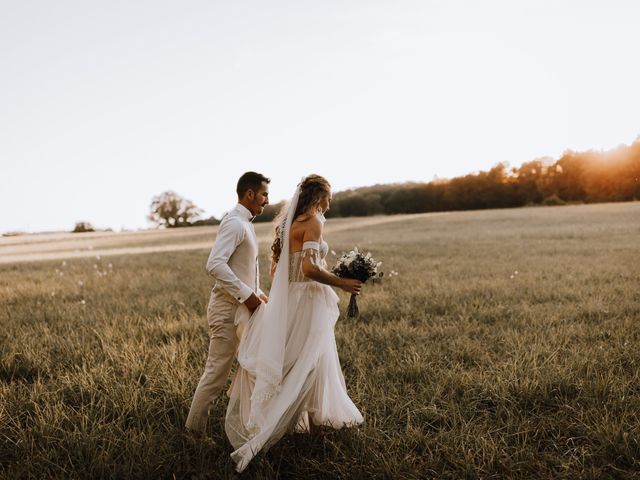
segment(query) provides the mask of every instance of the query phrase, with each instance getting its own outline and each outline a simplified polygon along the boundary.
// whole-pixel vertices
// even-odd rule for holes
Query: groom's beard
[[[264,209],[267,204],[266,203],[261,205],[259,204],[256,205],[257,209],[257,213],[253,216],[258,216],[262,214],[264,211]]]

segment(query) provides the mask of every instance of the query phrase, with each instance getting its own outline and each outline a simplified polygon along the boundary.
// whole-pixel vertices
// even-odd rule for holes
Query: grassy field
[[[325,238],[337,253],[358,245],[384,262],[382,269],[399,273],[367,287],[359,300],[360,318],[339,320],[335,334],[349,392],[366,419],[360,428],[328,433],[323,441],[293,433],[253,461],[243,478],[515,478],[640,478],[640,203],[629,203],[488,211],[328,221]],[[207,348],[205,309],[212,282],[203,269],[215,231],[214,227],[159,233],[10,238],[0,240],[0,476],[7,478],[227,478],[235,476],[222,424],[226,402],[221,399],[213,409],[208,432],[218,445],[192,445],[182,433],[192,395],[204,365]],[[262,270],[266,275],[269,225],[258,225],[262,253]],[[342,311],[348,298],[341,294]]]

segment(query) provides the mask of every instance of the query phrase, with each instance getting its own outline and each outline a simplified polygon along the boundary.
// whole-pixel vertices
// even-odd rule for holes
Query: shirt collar
[[[247,220],[248,221],[252,221],[254,217],[248,209],[243,205],[239,203],[236,206],[236,210],[238,211],[242,218]]]

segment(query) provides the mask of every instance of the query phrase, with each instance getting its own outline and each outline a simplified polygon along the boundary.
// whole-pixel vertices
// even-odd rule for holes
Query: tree
[[[191,201],[184,198],[172,191],[166,191],[161,194],[153,198],[151,205],[151,211],[148,217],[150,221],[155,223],[160,226],[171,228],[188,226],[200,218],[199,217],[204,212]]]
[[[76,223],[74,229],[71,233],[93,232],[96,230],[93,227],[89,222],[82,221]]]
[[[193,222],[188,225],[192,226],[213,226],[218,225],[222,222],[214,216],[212,216],[206,219],[200,219]]]

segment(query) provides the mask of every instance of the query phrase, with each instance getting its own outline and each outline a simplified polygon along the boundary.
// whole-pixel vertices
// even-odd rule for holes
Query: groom
[[[196,389],[186,423],[187,428],[192,437],[199,439],[205,438],[205,434],[209,408],[222,391],[228,377],[238,342],[234,320],[238,306],[243,302],[251,312],[263,302],[267,303],[267,296],[259,289],[258,244],[252,220],[256,216],[261,214],[268,203],[268,186],[270,179],[256,172],[246,172],[239,179],[237,185],[238,204],[224,216],[219,226],[215,242],[207,262],[207,270],[217,281],[213,288],[207,310],[210,340],[208,356],[203,374]]]

